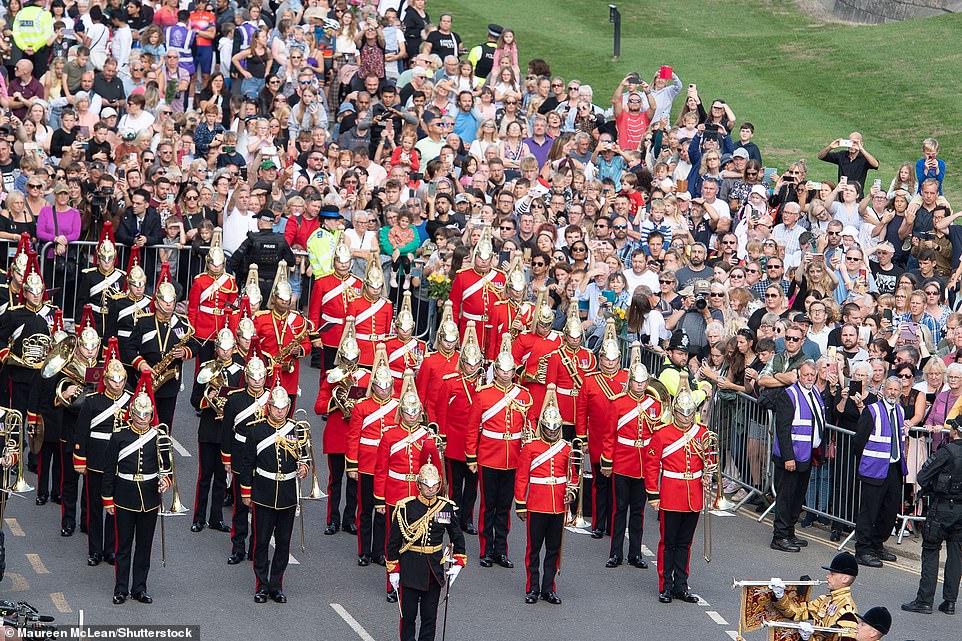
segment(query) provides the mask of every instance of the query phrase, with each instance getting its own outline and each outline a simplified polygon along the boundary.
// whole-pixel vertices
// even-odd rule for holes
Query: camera
[[[707,308],[708,304],[707,300],[703,294],[697,294],[695,302],[695,307],[697,311],[702,312]]]

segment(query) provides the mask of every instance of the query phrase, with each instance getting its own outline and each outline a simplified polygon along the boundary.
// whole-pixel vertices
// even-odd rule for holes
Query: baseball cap
[[[677,293],[681,296],[690,296],[694,295],[694,288],[692,285],[688,285]]]
[[[882,251],[886,251],[891,253],[895,253],[895,247],[890,243],[886,241],[885,242],[879,243],[876,247],[876,252]]]
[[[462,203],[469,203],[470,201],[467,195],[463,193],[460,193],[455,196],[455,204]]]
[[[729,154],[724,154],[721,158],[720,164],[723,166],[733,161],[733,155]]]
[[[733,158],[740,158],[747,159],[750,157],[747,151],[742,147],[737,148],[739,149],[735,149],[732,155]]]
[[[272,192],[272,186],[268,181],[259,180],[253,185],[250,191],[252,193],[255,191],[264,191],[268,193]]]
[[[694,282],[693,289],[694,292],[697,296],[699,294],[706,295],[710,293],[710,285],[709,280],[699,279]]]
[[[103,119],[118,115],[117,111],[113,107],[108,107],[101,110],[100,115]]]
[[[676,199],[686,201],[691,201],[692,198],[690,193],[686,191],[676,193]]]
[[[278,165],[273,158],[265,158],[262,162],[259,168],[262,170],[279,169]],[[270,188],[269,184],[267,188],[270,192]]]
[[[257,218],[261,221],[268,221],[273,222],[275,218],[275,214],[269,209],[262,209],[258,214]]]
[[[338,115],[340,115],[349,112],[355,112],[356,110],[355,106],[349,101],[344,103],[339,107],[338,111]]]

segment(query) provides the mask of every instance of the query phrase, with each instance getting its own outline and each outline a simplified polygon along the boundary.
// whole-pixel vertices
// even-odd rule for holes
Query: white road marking
[[[710,604],[706,601],[701,597],[701,596],[697,595],[695,596],[698,596],[698,605],[702,606],[703,607],[710,607]]]
[[[299,565],[299,562],[293,555],[289,554],[289,563],[293,565]],[[275,541],[273,535],[269,542],[270,547],[275,548]]]
[[[171,442],[173,447],[181,456],[186,458],[190,458],[191,456],[190,452],[175,438],[171,435]]]
[[[716,624],[721,625],[728,625],[727,621],[716,611],[709,610],[705,612]]]
[[[729,630],[725,632],[728,634],[728,635],[733,641],[737,641],[738,637],[738,632],[735,630]]]
[[[63,592],[56,592],[50,594],[51,599],[58,612],[63,613],[71,613],[72,609],[67,601]]]
[[[4,577],[9,581],[3,583],[5,587],[4,591],[17,592],[24,592],[29,590],[29,583],[23,575],[17,573],[7,572]]]
[[[4,518],[4,521],[13,536],[21,537],[25,536],[25,533],[19,524],[16,518]]]
[[[655,555],[646,545],[642,544],[641,549],[643,555],[646,556],[651,557],[655,557]]]
[[[358,636],[363,641],[374,641],[373,637],[363,628],[360,623],[338,603],[331,603],[330,606],[348,625]]]
[[[49,574],[49,570],[45,566],[38,554],[28,553],[26,557],[36,574]]]

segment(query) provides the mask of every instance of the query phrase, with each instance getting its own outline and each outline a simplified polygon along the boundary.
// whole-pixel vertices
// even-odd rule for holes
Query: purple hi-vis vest
[[[797,462],[805,463],[811,459],[814,424],[815,417],[813,415],[808,395],[803,388],[796,383],[785,390],[795,409],[791,430],[792,447],[794,452],[793,459]],[[813,387],[813,391],[822,419],[822,424],[825,424],[824,403],[818,390]],[[775,438],[773,452],[776,457],[781,458],[779,439]]]
[[[193,57],[191,48],[194,41],[194,34],[188,27],[179,23],[166,28],[165,35],[165,43],[166,49],[177,51],[179,55],[179,65],[188,67],[193,65]]]
[[[883,401],[880,400],[867,408],[873,417],[874,428],[862,453],[858,471],[859,476],[874,479],[882,479],[886,478],[891,460],[891,446],[893,435],[893,429],[888,412]],[[899,405],[895,406],[900,453],[900,463],[903,475],[907,474],[905,453],[904,409]]]

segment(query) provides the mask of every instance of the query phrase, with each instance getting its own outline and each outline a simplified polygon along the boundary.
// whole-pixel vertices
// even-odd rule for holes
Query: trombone
[[[162,435],[158,440],[158,449],[163,445],[167,450],[169,465],[170,484],[173,491],[173,496],[171,505],[169,509],[165,510],[163,506],[163,499],[161,502],[161,516],[178,516],[188,513],[189,509],[182,503],[177,482],[175,461],[173,455],[173,444],[169,426],[165,424],[160,424],[157,429]]]
[[[174,475],[173,464],[172,442],[169,433],[169,427],[162,423],[156,427],[158,434],[156,443],[156,447],[158,463],[158,472],[161,478],[169,476],[173,485],[176,487]],[[166,567],[166,550],[165,521],[164,517],[169,514],[163,510],[163,497],[161,493],[160,502],[161,504],[159,513],[161,528],[162,567]]]
[[[7,483],[9,471],[4,472],[4,489],[10,493],[19,494],[31,492],[34,488],[27,483],[24,476],[24,469],[23,458],[25,431],[24,432],[23,414],[18,410],[4,407],[0,407],[0,421],[2,425],[0,429],[0,436],[5,441],[4,453],[9,449],[12,440],[15,444],[14,450],[17,454],[16,477],[12,484]]]
[[[566,500],[570,494],[572,499],[568,501],[568,508],[565,521],[565,527],[572,527],[580,529],[587,529],[590,525],[583,517],[583,480],[585,476],[585,462],[588,456],[587,445],[581,438],[574,438],[571,443],[571,451],[568,459]],[[571,480],[577,475],[577,482]]]
[[[756,580],[736,580],[733,576],[732,585],[732,591],[744,587],[768,587],[772,581]],[[826,584],[828,581],[820,580],[801,580],[799,581],[784,581],[784,586],[818,586]]]
[[[298,465],[305,464],[313,471],[313,452],[311,428],[310,424],[306,419],[307,415],[305,409],[295,411],[295,416],[299,416],[296,412],[303,412],[304,420],[295,419],[295,425],[298,450]],[[305,549],[305,533],[303,503],[304,498],[301,488],[301,479],[296,479],[297,499],[297,510],[299,515],[300,533],[300,546],[302,553]],[[316,473],[313,480],[316,484]]]
[[[326,497],[320,487],[319,481],[316,468],[316,460],[312,438],[306,438],[306,444],[308,449],[307,453],[309,458],[310,464],[311,490],[309,494],[303,496],[303,500],[319,500]],[[299,424],[303,422],[308,425],[308,431],[310,427],[307,411],[302,408],[294,411],[293,420]]]
[[[691,450],[701,459],[703,466],[703,506],[702,511],[705,516],[706,521],[703,525],[703,538],[704,558],[707,564],[711,562],[713,554],[713,525],[712,514],[713,510],[731,511],[736,505],[724,498],[721,474],[721,469],[718,462],[719,450],[717,433],[707,430],[705,436],[698,440],[693,439],[690,443]],[[709,477],[715,484],[715,491],[711,490],[711,483],[704,483],[704,476]]]

